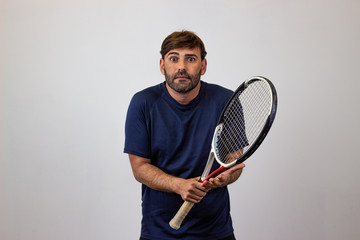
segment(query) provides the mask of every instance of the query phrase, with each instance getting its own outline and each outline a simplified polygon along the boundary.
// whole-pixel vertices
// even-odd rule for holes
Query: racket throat
[[[205,177],[206,178],[201,177],[201,182],[207,181],[211,178],[213,178],[217,176],[228,169],[229,168],[227,168],[223,166],[221,166],[221,167],[216,170],[217,171],[212,172],[209,176]]]
[[[208,161],[207,162],[204,170],[199,181],[199,182],[203,182],[209,175],[211,169],[213,165],[214,159],[214,153],[212,149],[211,149],[208,159]]]

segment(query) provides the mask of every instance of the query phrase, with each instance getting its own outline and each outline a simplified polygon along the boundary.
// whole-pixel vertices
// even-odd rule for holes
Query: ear
[[[165,68],[164,64],[164,60],[162,57],[160,60],[160,70],[163,75],[165,75],[165,69],[163,68]]]
[[[201,75],[204,75],[206,71],[207,67],[207,61],[206,59],[202,60],[201,66],[202,65],[201,71]]]

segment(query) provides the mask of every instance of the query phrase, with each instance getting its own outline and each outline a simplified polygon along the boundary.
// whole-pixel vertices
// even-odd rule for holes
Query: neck
[[[195,88],[190,91],[186,93],[180,93],[174,90],[166,83],[166,88],[172,98],[173,98],[178,102],[181,104],[185,105],[190,103],[199,93],[201,86],[201,82],[199,82]]]

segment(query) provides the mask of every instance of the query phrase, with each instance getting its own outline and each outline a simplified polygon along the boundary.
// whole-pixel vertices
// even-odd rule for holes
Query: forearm
[[[135,179],[141,183],[153,189],[160,191],[177,193],[178,188],[178,184],[180,184],[181,180],[181,179],[170,175],[162,171],[162,170],[155,166],[150,163],[144,163],[135,170],[133,171]]]
[[[151,160],[137,156],[129,154],[130,161],[134,176],[136,180],[145,185],[155,190],[166,192],[175,193],[179,194],[184,200],[189,201],[196,203],[200,201],[205,195],[208,189],[201,184],[198,180],[198,178],[183,179],[166,173],[156,166],[152,165]]]

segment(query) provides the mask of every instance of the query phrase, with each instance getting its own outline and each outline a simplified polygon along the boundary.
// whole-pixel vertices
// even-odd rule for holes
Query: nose
[[[185,70],[186,66],[186,64],[185,59],[179,59],[177,66],[178,71],[182,71]]]

